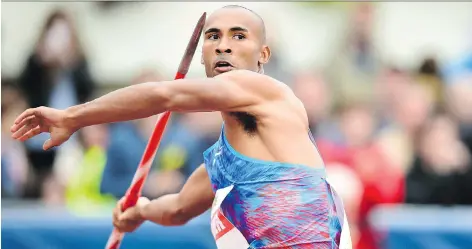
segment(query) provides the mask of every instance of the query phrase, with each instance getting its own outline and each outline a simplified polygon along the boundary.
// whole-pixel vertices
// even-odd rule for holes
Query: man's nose
[[[224,49],[217,48],[216,51],[217,55],[218,54],[224,53],[231,54],[232,50],[231,52],[231,49],[228,48]]]
[[[216,53],[219,54],[225,53],[230,54],[232,53],[232,51],[227,41],[224,40],[226,39],[222,39],[220,43],[216,49]]]

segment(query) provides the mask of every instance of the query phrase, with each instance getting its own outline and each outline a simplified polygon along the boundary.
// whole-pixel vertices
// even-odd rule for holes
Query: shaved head
[[[250,12],[259,20],[261,28],[261,40],[264,44],[266,41],[266,32],[265,23],[261,16],[254,11],[248,8],[238,5],[227,5],[223,7],[222,6],[222,10],[224,8],[238,8],[243,9]]]
[[[247,8],[237,5],[227,5],[217,10],[210,15],[206,21],[204,29],[204,39],[202,59],[208,77],[213,77],[219,74],[236,69],[243,69],[263,73],[263,65],[267,63],[270,57],[270,50],[266,43],[266,31],[264,22],[258,14]]]

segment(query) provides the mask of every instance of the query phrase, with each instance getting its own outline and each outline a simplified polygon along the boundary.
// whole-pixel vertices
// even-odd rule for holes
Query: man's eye
[[[239,40],[241,40],[245,38],[245,36],[241,34],[238,34],[234,35],[235,38]]]
[[[218,39],[218,35],[216,34],[212,34],[208,36],[208,40],[209,39],[211,40]]]

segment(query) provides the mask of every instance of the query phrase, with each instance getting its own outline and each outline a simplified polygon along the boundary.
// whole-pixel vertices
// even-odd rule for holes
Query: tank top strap
[[[223,121],[221,127],[220,135],[221,139],[224,135],[224,123]]]

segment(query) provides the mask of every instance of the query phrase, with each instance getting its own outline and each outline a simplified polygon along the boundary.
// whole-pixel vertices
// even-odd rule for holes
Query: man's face
[[[208,19],[205,26],[204,31],[203,53],[202,60],[204,64],[207,77],[213,77],[222,73],[230,71],[234,69],[242,69],[254,71],[258,71],[259,67],[258,62],[265,64],[269,57],[269,50],[262,44],[262,28],[260,20],[254,14],[247,10],[240,8],[223,8],[213,13]]]

